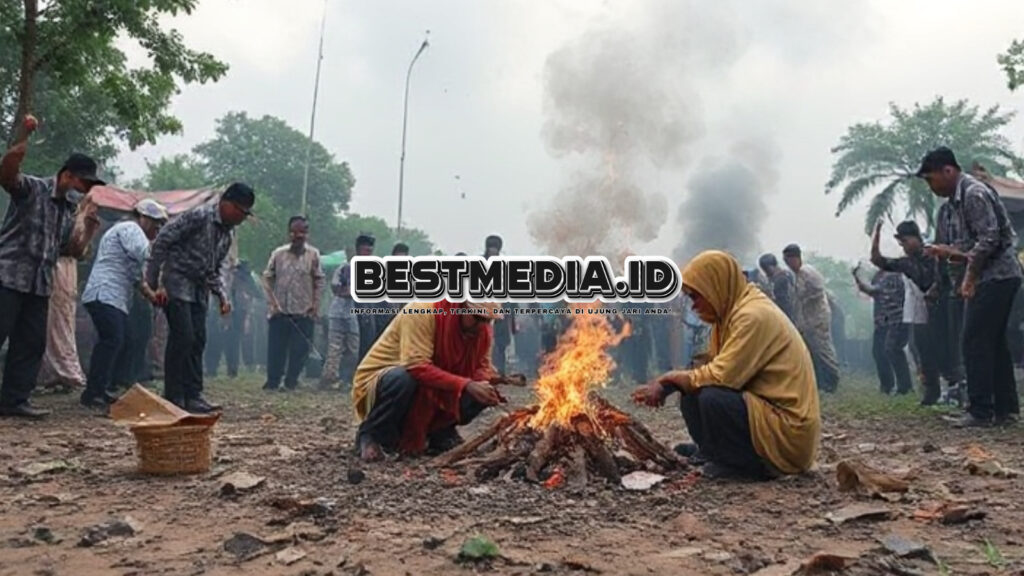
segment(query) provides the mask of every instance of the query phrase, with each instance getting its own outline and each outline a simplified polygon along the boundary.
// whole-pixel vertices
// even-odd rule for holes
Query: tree
[[[997,59],[1007,77],[1008,87],[1010,91],[1014,91],[1019,87],[1024,85],[1024,40],[1014,40],[1005,53],[998,56]]]
[[[219,119],[214,139],[196,146],[193,150],[209,177],[218,182],[225,183],[235,180],[243,180],[254,186],[260,195],[267,195],[282,209],[297,214],[301,211],[301,197],[308,137],[272,115],[253,120],[244,112],[232,112]],[[328,219],[347,210],[355,180],[347,163],[337,161],[321,144],[314,142],[311,150],[308,189],[307,212],[313,222]]]
[[[978,162],[994,174],[1002,175],[1020,166],[1022,160],[1012,152],[1008,139],[999,132],[1014,118],[1014,113],[1002,111],[997,105],[982,112],[963,99],[949,105],[940,97],[926,105],[915,104],[909,111],[890,103],[891,120],[887,122],[858,123],[850,127],[831,152],[838,156],[825,189],[826,195],[841,190],[837,216],[854,204],[868,191],[878,191],[871,201],[865,221],[865,231],[868,235],[879,218],[892,218],[898,207],[903,206],[906,217],[922,217],[930,228],[934,220],[937,201],[924,182],[914,176],[926,151],[944,144],[954,150],[965,170]]]
[[[41,118],[40,131],[27,167],[53,172],[70,150],[83,150],[104,161],[116,153],[115,143],[125,140],[132,149],[144,143],[154,143],[159,136],[181,132],[181,123],[167,112],[171,97],[177,93],[179,84],[214,82],[224,75],[228,67],[210,54],[189,49],[177,31],[164,29],[160,24],[161,17],[192,13],[198,0],[0,0],[0,131],[12,139],[22,132],[22,117],[31,111]],[[133,40],[147,53],[148,64],[132,69],[118,43]]]
[[[184,154],[162,158],[155,163],[146,161],[148,172],[146,177],[134,183],[129,187],[151,191],[188,190],[206,188],[212,185],[203,169],[192,156]]]

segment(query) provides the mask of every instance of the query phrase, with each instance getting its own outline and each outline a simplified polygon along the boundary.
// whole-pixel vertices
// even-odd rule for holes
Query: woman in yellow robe
[[[668,395],[677,390],[682,392],[681,409],[689,432],[696,444],[678,447],[679,452],[706,462],[703,475],[718,477],[738,476],[766,479],[779,473],[796,474],[812,468],[818,451],[820,431],[819,401],[812,361],[800,334],[779,308],[754,285],[748,284],[737,261],[725,252],[707,251],[698,256],[682,270],[683,288],[701,319],[713,326],[708,363],[692,370],[670,371],[634,393],[634,400],[653,406],[661,406]]]

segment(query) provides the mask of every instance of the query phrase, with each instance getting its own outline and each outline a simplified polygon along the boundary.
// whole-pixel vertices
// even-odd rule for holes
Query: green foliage
[[[986,559],[989,565],[1000,570],[1005,567],[1006,563],[1005,558],[996,546],[992,542],[987,539],[985,539],[983,543],[983,551],[986,557]]]
[[[498,547],[494,542],[487,538],[482,536],[476,536],[465,541],[459,552],[459,559],[465,561],[478,561],[492,559],[496,558],[500,556],[500,551]]]
[[[226,74],[227,66],[209,54],[188,49],[178,31],[164,29],[159,22],[167,16],[192,13],[198,0],[54,0],[43,3],[35,19],[36,35],[33,43],[29,34],[27,4],[17,0],[0,0],[0,133],[11,134],[21,124],[19,109],[34,113],[41,121],[25,167],[28,172],[53,173],[70,151],[84,151],[102,161],[114,158],[117,142],[124,141],[133,149],[144,143],[154,143],[159,136],[181,132],[181,123],[168,112],[170,100],[178,91],[179,84],[214,82]],[[135,43],[146,53],[146,65],[131,69],[120,46],[127,40]],[[30,74],[27,93],[20,90],[23,55],[27,56]]]
[[[871,302],[860,296],[850,272],[857,263],[848,262],[832,257],[815,254],[810,254],[805,257],[805,261],[816,269],[825,277],[827,289],[833,293],[846,315],[846,334],[848,338],[865,339],[871,337],[873,329],[873,322]]]
[[[997,60],[1007,77],[1007,83],[1009,90],[1014,91],[1019,87],[1024,84],[1024,40],[1014,40],[1005,53],[998,56]]]
[[[949,105],[940,97],[925,105],[915,104],[909,111],[890,103],[890,119],[886,122],[859,123],[851,126],[831,151],[837,157],[825,190],[826,194],[840,193],[837,216],[854,204],[870,191],[879,190],[872,199],[865,221],[865,232],[869,235],[875,222],[882,217],[891,220],[906,217],[923,219],[929,228],[933,225],[937,204],[936,199],[923,180],[916,178],[915,174],[925,153],[938,146],[945,145],[953,149],[963,167],[969,170],[974,163],[980,163],[993,174],[1002,175],[1021,166],[1023,160],[1012,152],[1009,140],[1000,133],[1014,117],[1014,113],[1002,111],[997,105],[983,111],[962,99]]]
[[[219,119],[214,139],[197,146],[194,150],[212,180],[225,183],[237,180],[246,181],[255,187],[262,197],[271,197],[277,206],[294,214],[300,214],[305,163],[309,140],[307,136],[286,124],[283,120],[268,115],[254,120],[244,112],[232,112]],[[313,221],[327,219],[347,210],[355,180],[346,162],[338,162],[320,143],[313,143],[310,160],[307,213]]]
[[[148,175],[138,185],[132,187],[153,191],[186,190],[205,188],[212,185],[204,170],[191,156],[182,154],[174,156],[162,158],[155,163],[147,161]]]
[[[239,229],[240,256],[250,261],[254,270],[261,270],[273,249],[288,242],[287,220],[300,212],[305,155],[310,142],[308,137],[275,117],[250,118],[244,113],[230,113],[219,120],[216,135],[210,140],[195,146],[192,155],[178,155],[147,164],[148,175],[130,186],[149,190],[165,190],[222,187],[233,181],[247,181],[256,191],[255,217]],[[311,151],[307,210],[311,228],[310,242],[325,254],[342,249],[353,254],[356,235],[367,231],[376,237],[377,255],[389,255],[396,240],[394,232],[382,218],[347,213],[355,180],[346,162],[338,162],[321,144],[314,142]],[[434,248],[425,232],[414,229],[404,229],[401,239],[409,245],[412,255],[431,254]]]

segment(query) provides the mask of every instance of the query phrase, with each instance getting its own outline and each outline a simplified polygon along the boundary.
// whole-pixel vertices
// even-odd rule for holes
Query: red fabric
[[[460,315],[449,313],[459,305],[443,301],[435,304],[435,308],[446,311],[435,315],[435,329],[433,362],[409,367],[408,371],[418,383],[413,403],[405,422],[399,448],[403,454],[419,454],[425,450],[428,434],[459,423],[460,401],[463,390],[471,379],[486,379],[488,360],[493,334],[490,326],[480,326],[475,336],[468,336],[462,331]]]
[[[175,216],[197,206],[204,204],[217,196],[218,192],[210,189],[151,192],[131,191],[108,186],[96,186],[90,191],[90,195],[100,207],[121,212],[131,212],[138,201],[145,198],[151,198],[159,202],[167,208],[170,216]]]

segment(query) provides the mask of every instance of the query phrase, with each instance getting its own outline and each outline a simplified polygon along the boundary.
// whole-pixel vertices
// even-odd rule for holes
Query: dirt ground
[[[422,460],[360,466],[350,453],[354,432],[347,393],[265,393],[256,375],[233,382],[218,380],[208,384],[209,396],[229,407],[214,433],[215,464],[210,474],[165,479],[137,476],[134,443],[128,430],[77,409],[73,396],[42,396],[37,402],[56,411],[43,423],[0,421],[0,575],[22,575],[445,574],[730,574],[789,575],[815,553],[827,553],[832,566],[846,565],[843,574],[1024,574],[1024,490],[1013,469],[1024,469],[1024,428],[964,432],[951,430],[936,411],[918,409],[911,399],[881,398],[867,379],[848,379],[842,392],[825,400],[824,442],[818,470],[805,476],[757,484],[707,480],[682,471],[645,493],[594,483],[582,488],[547,489],[514,481],[476,482],[473,478],[429,469]],[[858,459],[884,471],[909,477],[910,491],[873,497],[837,489],[836,465],[844,459]],[[639,410],[627,405],[627,387],[605,390],[605,397],[640,416],[659,439],[671,445],[686,438],[677,409]],[[466,540],[478,536],[491,540],[501,552],[487,561],[457,561]],[[952,524],[922,517],[943,503],[964,506],[958,512],[983,518]],[[224,495],[221,485],[237,471],[266,479],[250,491]],[[840,523],[836,513],[851,505],[874,508],[872,516]],[[531,400],[526,389],[509,394],[515,406]],[[965,465],[972,458],[983,462],[981,474],[972,474]],[[479,429],[497,416],[489,413],[472,426]],[[114,521],[106,536],[93,527]],[[281,510],[281,503],[302,504],[297,510]]]

